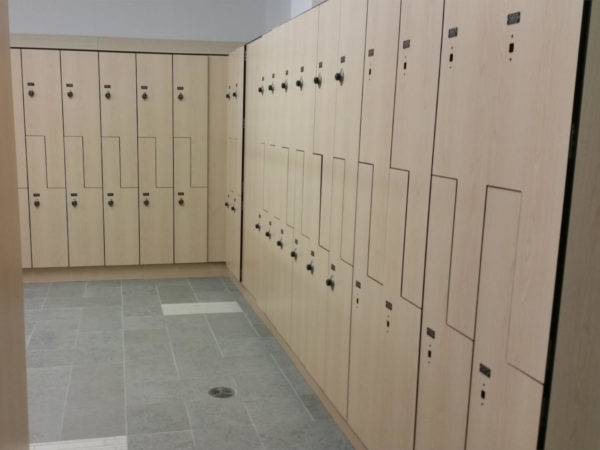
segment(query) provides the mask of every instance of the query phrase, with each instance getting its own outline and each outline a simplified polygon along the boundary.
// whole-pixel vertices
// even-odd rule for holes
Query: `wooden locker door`
[[[242,205],[240,199],[236,196],[232,196],[233,200],[233,204],[230,208],[231,216],[230,218],[231,222],[231,228],[229,236],[231,243],[230,269],[235,277],[239,282],[241,274],[240,272],[241,266],[240,267],[241,250],[241,227]]]
[[[290,342],[290,336],[292,305],[292,290],[293,260],[290,254],[294,248],[295,244],[293,238],[293,229],[285,224],[285,221],[281,222],[277,240],[275,243],[276,247],[276,262],[277,272],[275,275],[277,282],[276,298],[277,300],[275,312],[276,322],[277,329],[286,342]]]
[[[84,144],[83,137],[65,137],[65,152],[67,191],[67,205],[69,252],[69,263],[70,267],[87,266],[104,266],[104,239],[103,216],[102,187],[86,187]]]
[[[27,152],[28,172],[30,179],[30,187],[29,191],[32,263],[32,267],[36,268],[55,267],[67,267],[69,263],[68,256],[67,219],[65,188],[51,188],[47,187],[46,169],[47,171],[45,140],[43,136],[28,136],[26,140]]]
[[[419,307],[422,305],[429,195],[439,75],[441,43],[440,36],[442,25],[444,2],[440,0],[424,3],[417,0],[402,0],[400,35],[398,50],[398,71],[396,79],[396,90],[391,163],[392,167],[406,171],[409,175],[410,185],[408,191],[405,234],[411,238],[406,240],[402,253],[405,263],[401,269],[402,297]]]
[[[136,265],[140,263],[139,242],[140,237],[138,199],[138,189],[134,187],[122,187],[123,174],[122,153],[119,144],[125,142],[117,137],[111,138],[105,136],[102,140],[104,189],[104,219],[105,241],[105,262],[107,266],[120,265]]]
[[[234,166],[235,176],[234,191],[237,197],[241,200],[242,192],[243,150],[243,129],[244,93],[244,71],[245,47],[240,47],[236,52],[236,68],[235,89],[233,93],[234,97],[235,118],[236,118],[235,126],[236,148],[235,146]]]
[[[99,79],[99,67],[98,52],[69,51],[61,51],[61,60],[64,126],[64,137],[78,137],[82,141],[83,163],[82,185],[77,189],[88,188],[102,188],[101,128],[100,122]],[[71,178],[81,179],[79,174],[72,174]],[[67,179],[71,176],[67,173]],[[67,163],[67,167],[72,167]]]
[[[32,268],[31,251],[30,219],[29,204],[29,192],[27,188],[18,188],[19,201],[21,247],[22,268]]]
[[[137,65],[138,101],[138,138],[152,138],[155,142],[155,179],[151,185],[157,188],[173,188],[173,123],[172,72],[173,68],[172,63],[173,56],[166,54],[136,54]],[[139,156],[141,160],[142,150],[150,148],[145,145],[139,147]],[[140,174],[140,180],[149,176]]]
[[[208,260],[212,262],[220,262],[225,260],[225,212],[223,208],[223,200],[226,194],[226,182],[227,119],[226,102],[224,95],[226,84],[227,57],[221,56],[209,56],[209,107],[208,150],[209,154],[208,161],[208,249]]]
[[[137,110],[136,81],[136,63],[135,54],[125,53],[99,52],[101,115],[101,133],[103,137],[118,139],[118,166],[112,166],[119,170],[119,174],[104,171],[105,183],[107,175],[113,179],[118,180],[118,184],[111,186],[112,191],[118,187],[127,188],[136,188],[138,184]]]
[[[193,138],[174,138],[175,177],[174,200],[175,204],[174,221],[175,259],[175,263],[194,263],[207,261],[207,220],[208,200],[206,187],[192,187],[193,159]]]
[[[522,211],[522,193],[501,188],[487,187],[481,262],[481,271],[478,295],[477,328],[473,361],[471,395],[466,449],[479,449],[483,447],[491,449],[535,449],[537,443],[543,384],[533,379],[510,364],[506,355],[506,344],[508,339],[510,310],[513,297],[520,215]]]
[[[313,152],[322,155],[321,191],[320,196],[319,243],[324,249],[329,249],[331,196],[331,177],[335,130],[336,100],[337,82],[334,77],[338,70],[338,52],[340,21],[340,0],[330,0],[318,6],[319,12],[317,54],[317,72],[315,78],[316,86]]]
[[[338,50],[337,54],[335,82],[337,91],[336,96],[333,157],[345,159],[345,180],[343,202],[343,212],[342,225],[335,237],[342,239],[341,250],[342,258],[352,265],[354,250],[356,192],[359,149],[361,131],[361,111],[363,96],[363,71],[365,55],[365,43],[367,8],[367,0],[345,0],[341,1]],[[386,0],[387,14],[392,16],[396,14]],[[387,38],[389,42],[395,42],[395,37],[392,32]]]
[[[17,174],[18,188],[27,188],[28,184],[27,173],[27,164],[25,140],[25,126],[22,71],[21,60],[21,49],[11,49],[12,91],[14,123],[15,131],[15,142],[17,166]]]
[[[158,159],[156,146],[157,142],[155,138],[139,138],[139,161],[140,183],[139,195],[140,209],[140,264],[173,264],[173,189],[157,187],[155,175]]]
[[[60,52],[56,50],[22,50],[23,88],[26,93],[24,97],[25,123],[25,131],[27,136],[40,136],[45,140],[46,188],[65,188],[65,180],[64,149],[63,134],[63,117],[61,91]]]
[[[471,340],[447,324],[447,304],[452,252],[454,247],[453,243],[457,185],[456,180],[435,176],[431,180],[431,198],[427,247],[427,260],[424,290],[421,351],[420,362],[415,449],[426,450],[442,448],[453,449],[464,449],[465,445],[471,367],[473,344]]]
[[[296,256],[293,259],[292,294],[291,320],[289,345],[302,363],[306,366],[307,362],[307,340],[308,318],[307,310],[308,296],[308,286],[310,282],[311,272],[305,268],[311,261],[310,254],[306,251],[309,247],[306,237],[300,236],[294,240],[295,244],[293,250]]]

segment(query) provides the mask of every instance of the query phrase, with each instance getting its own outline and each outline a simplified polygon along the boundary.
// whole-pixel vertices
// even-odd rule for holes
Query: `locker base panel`
[[[220,262],[212,263],[151,265],[96,267],[61,268],[23,269],[23,281],[27,283],[65,281],[117,280],[122,279],[146,279],[169,278],[200,277],[213,277],[228,276],[229,272],[224,263]]]
[[[248,304],[252,307],[254,311],[276,339],[282,348],[294,364],[297,369],[302,375],[329,413],[337,425],[356,450],[366,450],[367,448],[350,427],[346,421],[320,387],[317,382],[305,368],[300,360],[295,354],[272,322],[259,307],[257,302],[253,295],[230,273],[228,273],[231,279]]]

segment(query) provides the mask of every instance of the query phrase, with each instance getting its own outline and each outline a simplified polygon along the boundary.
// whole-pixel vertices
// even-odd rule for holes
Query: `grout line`
[[[122,348],[123,370],[123,392],[124,398],[123,405],[124,409],[125,431],[126,442],[127,444],[129,434],[128,430],[127,409],[127,385],[125,353],[125,326],[124,307],[124,303],[123,286],[122,279],[120,284],[121,298],[121,309],[122,331]]]
[[[208,318],[206,318],[207,320],[208,325],[209,329],[218,348],[222,358],[224,358],[225,357],[221,347],[216,336]]]
[[[175,356],[174,349],[168,323],[167,322],[165,329],[168,337],[170,350],[172,358],[176,372],[177,378],[179,381],[181,378],[179,369]]]
[[[243,396],[240,395],[241,400],[245,410],[248,416],[258,438],[260,443],[263,450],[267,450],[266,449],[265,445],[252,416],[249,411],[247,405],[246,401]],[[230,375],[228,376],[232,379],[234,386],[235,384],[236,391],[239,395],[240,390],[239,386],[236,379],[235,380],[235,376]]]
[[[272,353],[270,353],[271,358],[272,358],[276,365],[296,396],[311,419],[316,422],[316,420],[309,410],[308,409],[293,385],[281,367]]]
[[[72,363],[69,369],[69,374],[66,393],[65,395],[65,399],[62,413],[60,429],[60,438],[62,439],[63,435],[64,423],[64,421],[66,413],[66,409],[71,386],[73,367]]]

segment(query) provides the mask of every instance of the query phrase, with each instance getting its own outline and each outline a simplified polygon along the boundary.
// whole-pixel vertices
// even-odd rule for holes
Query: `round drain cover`
[[[209,395],[216,398],[227,398],[232,397],[235,393],[234,389],[227,387],[214,387],[208,391]]]

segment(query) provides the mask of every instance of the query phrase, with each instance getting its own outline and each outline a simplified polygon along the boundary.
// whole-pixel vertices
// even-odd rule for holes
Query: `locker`
[[[467,449],[478,449],[484,447],[492,449],[531,449],[537,446],[538,431],[543,385],[510,365],[506,359],[506,347],[508,335],[510,310],[512,302],[522,197],[520,192],[493,187],[487,187],[481,262],[476,335],[473,364],[467,443]]]
[[[32,267],[36,268],[51,267],[65,267],[69,265],[68,256],[67,223],[65,188],[48,188],[46,150],[44,137],[38,136],[27,136],[26,141],[27,151],[28,173],[30,177],[29,200],[31,239]]]
[[[459,179],[449,300],[448,323],[469,337],[474,336],[486,185],[501,186],[523,192],[522,209],[507,354],[512,364],[540,382],[544,382],[550,319],[554,294],[556,267],[569,140],[582,4],[573,7],[558,1],[543,3],[519,2],[509,7],[503,3],[494,3],[490,9],[477,2],[450,1],[445,4],[436,144],[433,166],[434,173]],[[464,14],[480,18],[477,22],[467,18]],[[458,27],[458,34],[445,31]],[[511,130],[501,134],[497,130]]]
[[[23,97],[23,84],[21,60],[21,49],[11,49],[12,91],[14,123],[15,131],[15,141],[17,168],[17,174],[18,188],[26,188],[28,185],[27,172],[27,165],[25,139],[25,131]]]
[[[29,193],[27,188],[18,188],[19,203],[21,248],[21,262],[23,268],[32,268],[31,253],[30,219],[29,204]]]
[[[472,341],[447,324],[447,305],[451,255],[454,248],[452,243],[454,228],[454,217],[457,194],[457,181],[448,178],[433,176],[431,183],[431,198],[427,252],[427,262],[425,277],[421,348],[415,441],[415,448],[425,450],[442,448],[462,450],[465,446],[471,366],[473,347]]]
[[[310,271],[306,270],[306,266],[311,262],[311,257],[308,251],[309,245],[308,239],[302,236],[298,236],[294,241],[295,244],[290,253],[292,260],[292,294],[291,317],[289,345],[304,365],[307,365],[307,355],[308,349],[307,344],[308,318],[308,312],[309,292],[308,287],[310,283],[312,275]]]
[[[174,262],[173,247],[173,188],[156,187],[155,175],[158,161],[157,151],[157,142],[155,138],[139,138],[138,142],[139,148],[139,162],[140,184],[139,194],[140,238],[140,264],[170,264]]]
[[[422,305],[429,192],[438,87],[441,44],[440,39],[444,2],[440,0],[426,3],[414,0],[402,0],[400,35],[398,50],[398,73],[396,77],[396,90],[391,162],[392,167],[408,171],[410,182],[406,212],[406,235],[411,238],[406,240],[402,255],[405,262],[402,269],[402,297],[418,306]]]
[[[65,188],[65,180],[64,149],[63,134],[63,117],[61,91],[60,53],[56,50],[25,50],[21,52],[22,60],[24,100],[25,122],[25,131],[27,136],[41,136],[45,139],[46,166],[45,171],[47,175],[46,188]]]
[[[179,138],[189,138],[191,145],[191,154],[189,165],[191,174],[190,187],[207,187],[208,183],[208,139],[208,57],[192,55],[173,55],[173,107],[174,137]],[[176,178],[179,173],[176,167]]]
[[[360,161],[372,164],[374,172],[368,258],[368,275],[379,282],[384,283],[386,268],[385,236],[389,175],[389,167],[394,111],[394,86],[396,74],[400,17],[400,1],[388,1],[377,0],[369,2],[364,71],[364,98],[362,120],[360,126]]]
[[[230,194],[228,204],[229,202],[229,210],[226,217],[227,227],[226,242],[227,266],[236,279],[240,280],[241,236],[241,226],[242,204],[240,200],[237,196]]]
[[[155,188],[173,188],[173,122],[172,73],[173,69],[172,62],[173,56],[164,54],[136,54],[137,78],[138,88],[137,92],[138,122],[138,137],[143,138],[152,138],[155,142],[155,179],[152,184]],[[143,166],[141,162],[143,146],[139,146],[140,167]],[[148,176],[142,174],[140,169],[140,180]]]
[[[292,300],[292,283],[293,261],[289,256],[294,247],[293,236],[293,230],[282,221],[275,219],[273,222],[273,237],[272,239],[274,248],[272,252],[273,264],[273,271],[271,275],[274,279],[271,301],[271,319],[279,332],[288,343],[290,339],[290,327]]]
[[[85,152],[82,159],[83,167],[83,184],[77,189],[88,188],[102,188],[102,170],[99,89],[99,73],[98,52],[68,51],[61,51],[62,91],[64,123],[64,136],[69,137],[79,137],[83,143],[81,151]],[[65,153],[68,145],[65,142]],[[71,176],[79,178],[79,174],[75,175]],[[67,173],[67,180],[70,175]],[[69,162],[66,167],[70,167]]]
[[[136,65],[135,54],[129,53],[122,53],[100,52],[99,57],[100,80],[101,118],[101,132],[103,137],[117,138],[119,147],[119,179],[118,187],[129,188],[136,188],[138,184],[137,111],[136,84]],[[110,188],[116,190],[116,185]],[[105,181],[107,173],[105,169]]]
[[[208,200],[206,187],[193,187],[193,138],[174,138],[174,147],[175,186],[174,191],[174,215],[175,263],[194,263],[207,261],[207,224]]]
[[[302,206],[302,217],[301,226],[303,235],[311,239],[312,243],[319,243],[319,202],[321,190],[322,172],[322,156],[309,153],[304,153],[304,172],[303,183]]]
[[[314,141],[313,152],[322,155],[321,191],[320,198],[319,244],[329,250],[331,194],[331,174],[335,132],[336,100],[337,82],[334,78],[339,66],[338,53],[340,22],[340,0],[330,0],[319,7],[317,55],[317,72],[313,82],[316,86],[314,129]]]
[[[208,192],[208,260],[212,262],[225,260],[225,212],[221,205],[226,194],[226,147],[227,137],[226,122],[227,118],[226,111],[226,101],[223,95],[226,84],[227,57],[209,56],[209,120],[208,137],[209,141],[208,148],[209,155],[208,162],[209,169]]]
[[[105,242],[105,261],[107,266],[118,265],[136,265],[140,263],[140,237],[138,199],[138,189],[134,187],[122,187],[122,152],[118,145],[124,141],[116,137],[112,138],[104,137],[102,141],[104,189],[104,220]]]
[[[87,266],[104,266],[104,237],[102,187],[86,187],[84,142],[82,137],[65,137],[65,152],[67,191],[67,208],[69,255],[69,263],[70,267]]]

